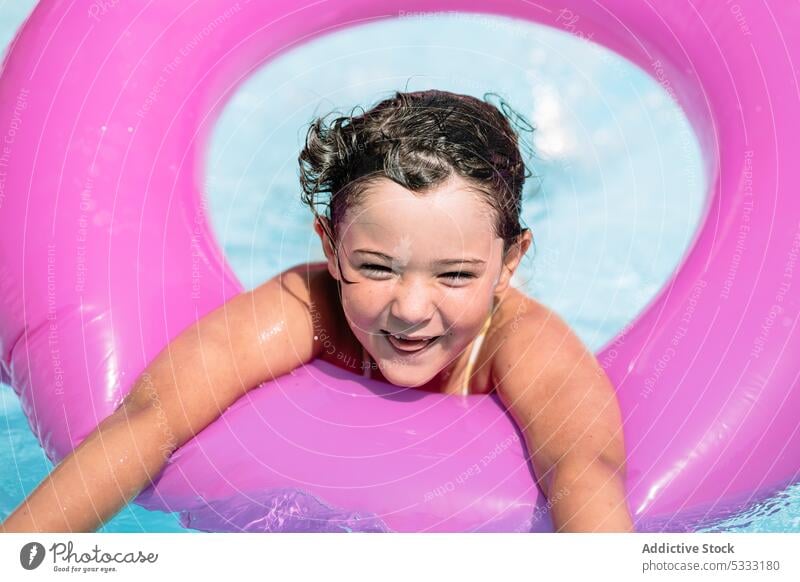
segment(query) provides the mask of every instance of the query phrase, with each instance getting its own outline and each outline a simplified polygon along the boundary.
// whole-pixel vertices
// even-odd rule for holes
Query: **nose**
[[[403,333],[412,333],[426,326],[435,308],[431,290],[422,280],[415,278],[409,278],[396,284],[394,297],[391,305],[390,314],[394,330],[399,330]]]

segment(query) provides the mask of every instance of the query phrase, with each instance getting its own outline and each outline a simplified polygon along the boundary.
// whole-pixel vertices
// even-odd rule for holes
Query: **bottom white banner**
[[[447,576],[449,580],[530,579],[552,576],[561,579],[613,576],[615,580],[664,579],[668,576],[677,580],[800,580],[798,552],[799,534],[409,534],[0,534],[0,580],[82,579],[133,580],[170,576],[202,576],[202,580],[231,580],[235,577],[257,575],[259,580],[404,580]]]

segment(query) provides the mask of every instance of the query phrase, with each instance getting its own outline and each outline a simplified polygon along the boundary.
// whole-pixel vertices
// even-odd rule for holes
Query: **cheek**
[[[367,285],[358,284],[359,289],[353,289],[343,293],[341,299],[343,308],[348,319],[362,328],[371,329],[380,318],[383,307],[386,303],[382,297]]]
[[[471,319],[467,319],[468,315],[461,313],[458,313],[446,319],[446,331],[445,344],[448,349],[460,349],[470,342],[472,338],[475,334],[474,330],[475,326]]]
[[[481,296],[483,293],[476,293],[475,288],[451,288],[439,302],[439,315],[447,333],[446,341],[448,349],[462,347],[470,342],[483,325],[488,310],[477,309],[475,305],[475,296]],[[358,328],[353,331],[365,333],[375,331],[383,325],[392,301],[392,291],[390,286],[365,282],[361,282],[342,291],[342,305],[349,321]],[[464,308],[470,309],[466,314]]]

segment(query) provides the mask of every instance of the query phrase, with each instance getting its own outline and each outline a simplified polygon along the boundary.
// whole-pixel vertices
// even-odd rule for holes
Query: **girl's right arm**
[[[323,272],[307,273],[304,265],[287,271],[251,291],[240,294],[183,331],[157,356],[138,378],[121,405],[72,451],[0,526],[0,531],[10,532],[33,531],[49,532],[94,531],[112,517],[158,475],[173,452],[218,417],[243,394],[262,383],[285,374],[317,357],[321,342],[314,340],[315,333],[332,322],[326,301],[330,301],[330,291]]]

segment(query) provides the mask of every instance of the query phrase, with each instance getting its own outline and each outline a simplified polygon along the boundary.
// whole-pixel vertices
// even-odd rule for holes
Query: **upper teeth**
[[[427,340],[431,338],[410,338],[406,336],[400,335],[394,335],[393,333],[393,337],[404,340],[409,341],[418,341]]]

